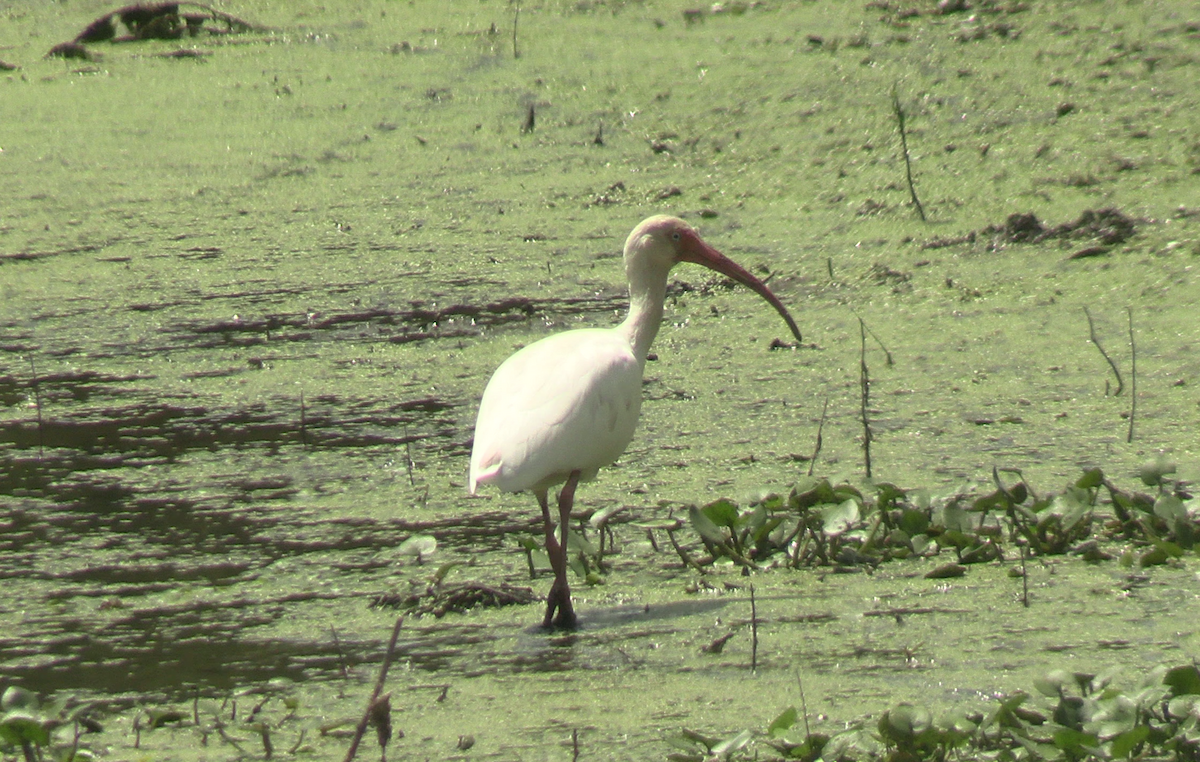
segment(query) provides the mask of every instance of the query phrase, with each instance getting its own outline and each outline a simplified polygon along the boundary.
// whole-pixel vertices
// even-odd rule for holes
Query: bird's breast
[[[580,470],[585,477],[593,477],[597,470],[617,460],[631,441],[640,412],[642,368],[627,340],[615,330],[589,329],[557,334],[525,347],[505,361],[497,370],[485,389],[477,419],[471,463],[471,483],[490,483],[506,491],[519,491],[564,481],[571,471]]]

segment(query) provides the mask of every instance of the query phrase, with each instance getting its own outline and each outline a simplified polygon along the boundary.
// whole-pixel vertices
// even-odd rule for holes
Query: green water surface
[[[798,320],[805,345],[771,352],[787,328],[761,300],[689,265],[676,269],[637,436],[625,456],[577,495],[581,511],[625,505],[607,583],[575,590],[584,628],[574,635],[539,632],[540,604],[407,621],[390,679],[398,756],[567,759],[575,730],[583,758],[662,759],[666,735],[686,726],[717,734],[764,726],[796,697],[799,671],[816,727],[828,732],[901,701],[973,707],[1054,667],[1089,670],[1196,658],[1199,584],[1194,557],[1131,584],[1127,568],[1054,560],[1030,570],[1033,607],[1021,608],[1006,564],[975,568],[962,580],[924,580],[934,561],[893,562],[871,576],[771,570],[747,579],[725,568],[709,590],[630,522],[662,519],[688,504],[785,490],[805,472],[827,399],[817,473],[863,484],[859,317],[892,353],[869,341],[873,477],[942,494],[990,486],[992,467],[1019,468],[1036,488],[1059,489],[1089,465],[1125,481],[1149,458],[1176,460],[1181,479],[1200,476],[1200,102],[1200,5],[1174,2],[1027,2],[939,16],[932,7],[814,1],[708,5],[693,23],[676,2],[522,2],[513,50],[514,4],[495,2],[246,3],[221,8],[270,29],[233,37],[96,45],[97,62],[42,57],[113,6],[107,3],[0,4],[0,59],[18,66],[0,79],[0,684],[98,699],[111,712],[101,744],[130,758],[137,707],[219,703],[239,690],[299,696],[300,710],[275,731],[279,751],[305,734],[318,758],[342,758],[346,739],[319,726],[361,713],[396,612],[367,605],[432,575],[397,551],[417,531],[439,538],[433,562],[460,561],[451,578],[533,586],[516,538],[538,533],[531,495],[466,495],[465,476],[476,403],[490,373],[514,349],[558,329],[615,324],[625,308],[620,246],[630,228],[653,212],[683,215],[717,248],[766,279]],[[1101,209],[1116,209],[1135,225],[1123,241],[1060,236],[1023,244],[1001,234],[1009,214],[1032,213],[1049,229]],[[235,758],[237,749],[186,724],[141,734],[145,759]],[[905,112],[913,179],[928,221],[911,204],[892,106],[893,87]],[[749,673],[748,583],[763,619],[756,674]],[[1123,393],[1089,337],[1084,306],[1126,380]],[[1131,371],[1130,310],[1138,363],[1134,438],[1128,443]],[[739,631],[719,656],[699,649],[732,627]],[[182,46],[209,53],[198,59],[155,56]]]

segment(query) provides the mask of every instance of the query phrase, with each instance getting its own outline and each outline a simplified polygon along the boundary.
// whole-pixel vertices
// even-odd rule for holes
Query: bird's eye
[[[674,231],[671,236],[673,241],[677,241],[681,240],[681,233],[677,231]]]

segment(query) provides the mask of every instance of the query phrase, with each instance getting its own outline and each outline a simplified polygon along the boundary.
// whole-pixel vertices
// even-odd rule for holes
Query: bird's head
[[[627,239],[624,251],[626,271],[632,284],[637,277],[656,276],[665,279],[666,273],[677,264],[684,262],[698,264],[722,274],[750,288],[769,302],[785,320],[797,341],[802,341],[800,331],[784,306],[762,281],[706,243],[693,228],[681,219],[665,215],[657,215],[648,218],[634,228]]]
[[[625,245],[624,254],[627,271],[642,269],[653,271],[664,271],[683,261],[696,261],[688,258],[690,253],[711,250],[691,226],[679,218],[665,215],[656,215],[646,219],[631,231]]]

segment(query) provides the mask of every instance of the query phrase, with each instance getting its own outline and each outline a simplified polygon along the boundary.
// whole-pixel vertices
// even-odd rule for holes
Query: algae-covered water
[[[631,226],[653,212],[683,215],[723,252],[768,280],[801,324],[805,345],[771,352],[787,328],[762,301],[695,268],[679,267],[647,377],[641,427],[627,454],[577,495],[582,512],[623,505],[605,585],[576,588],[583,628],[576,634],[541,633],[539,604],[406,621],[390,679],[398,755],[548,759],[579,758],[662,758],[666,736],[685,726],[717,734],[764,725],[797,697],[798,671],[814,721],[828,729],[904,700],[959,706],[1021,687],[1050,667],[1091,670],[1197,657],[1198,583],[1194,558],[1135,577],[1115,564],[1050,563],[1031,570],[1032,608],[1023,609],[1004,565],[974,568],[963,580],[923,580],[931,562],[891,562],[871,576],[778,571],[718,574],[711,591],[635,526],[712,499],[786,490],[806,469],[827,399],[817,473],[862,483],[859,317],[895,357],[868,343],[875,478],[945,494],[989,483],[993,466],[1018,469],[1041,490],[1060,489],[1085,466],[1098,465],[1120,482],[1153,457],[1177,461],[1182,479],[1200,477],[1200,132],[1200,5],[1168,2],[981,3],[975,11],[938,15],[930,3],[564,3],[478,2],[251,3],[221,7],[266,29],[227,37],[89,45],[98,61],[42,57],[115,4],[3,4],[0,130],[0,683],[100,702],[108,719],[94,748],[180,759],[238,755],[234,745],[188,724],[135,733],[139,709],[169,707],[227,717],[231,695],[275,713],[275,747],[340,759],[347,741],[321,726],[361,713],[396,614],[370,601],[426,584],[439,563],[459,561],[450,579],[533,586],[517,538],[538,534],[530,495],[464,494],[474,408],[490,371],[515,348],[565,327],[612,325],[625,307],[620,245]],[[892,105],[893,91],[905,113],[913,178],[927,221],[911,203]],[[757,673],[749,673],[748,583],[755,583],[761,626]],[[440,548],[423,566],[398,549],[412,533],[433,534]],[[1123,392],[1089,337],[1085,306],[1127,386]],[[1127,442],[1132,391],[1131,315],[1137,368],[1133,441]],[[732,627],[739,632],[719,655],[699,650]],[[1042,235],[1025,234],[1009,215],[1033,213]],[[262,744],[230,725],[250,754]],[[201,57],[157,56],[185,47]]]

